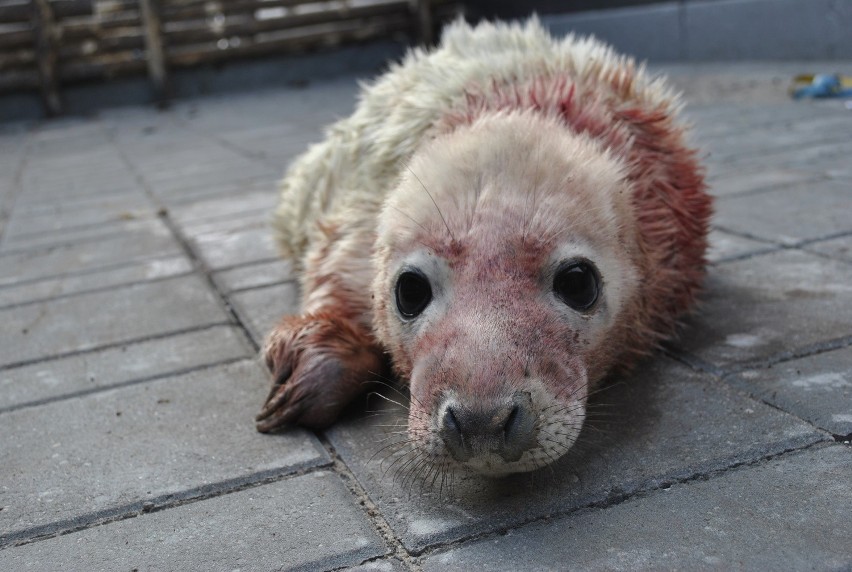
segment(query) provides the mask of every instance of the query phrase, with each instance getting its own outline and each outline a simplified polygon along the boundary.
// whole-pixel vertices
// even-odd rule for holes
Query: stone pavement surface
[[[392,446],[404,412],[373,395],[327,432],[296,430],[273,436],[255,433],[253,419],[269,383],[255,355],[263,335],[282,314],[295,311],[297,291],[289,265],[277,257],[267,221],[276,202],[275,183],[287,162],[321,134],[322,125],[351,111],[357,88],[353,77],[302,87],[184,101],[163,113],[143,106],[109,110],[92,117],[0,126],[0,503],[0,570],[309,570],[730,569],[852,569],[852,137],[852,113],[840,102],[789,102],[776,92],[737,99],[736,85],[715,90],[724,96],[700,97],[713,83],[699,68],[677,70],[676,79],[694,99],[687,108],[707,160],[712,191],[718,198],[706,295],[678,341],[597,396],[579,446],[550,470],[493,481],[458,474],[451,482],[428,473]]]

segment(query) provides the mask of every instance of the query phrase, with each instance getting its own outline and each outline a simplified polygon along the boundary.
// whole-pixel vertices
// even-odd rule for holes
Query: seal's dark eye
[[[566,304],[575,310],[580,311],[588,310],[594,305],[598,298],[600,287],[600,281],[598,273],[591,263],[584,261],[574,261],[563,264],[554,275],[553,288],[556,295]]]
[[[409,270],[402,273],[397,280],[395,292],[397,308],[402,315],[407,318],[413,318],[420,314],[428,305],[432,298],[432,291],[428,280],[424,275],[417,271],[413,271]]]

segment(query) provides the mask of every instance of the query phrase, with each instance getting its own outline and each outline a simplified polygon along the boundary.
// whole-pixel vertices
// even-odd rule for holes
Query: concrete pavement
[[[718,198],[706,295],[678,341],[598,396],[578,449],[550,470],[493,482],[458,474],[454,482],[431,487],[409,477],[415,470],[381,448],[404,413],[374,397],[365,408],[386,413],[380,421],[356,407],[344,421],[323,434],[300,430],[272,436],[255,433],[252,419],[266,392],[267,376],[254,356],[263,335],[283,313],[294,311],[297,292],[289,265],[277,258],[268,224],[277,180],[288,160],[320,136],[322,125],[351,111],[357,87],[352,76],[313,85],[183,101],[164,113],[143,106],[114,109],[89,117],[0,126],[0,570],[322,570],[354,567],[359,570],[852,569],[852,261],[852,113],[839,101],[795,103],[751,86],[743,99],[728,83],[718,89],[725,97],[700,97],[713,87],[711,67],[673,70],[693,100],[686,108],[707,158],[712,191]]]

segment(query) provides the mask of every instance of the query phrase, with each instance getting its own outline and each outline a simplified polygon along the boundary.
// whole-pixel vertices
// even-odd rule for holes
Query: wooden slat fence
[[[40,90],[46,110],[51,115],[62,112],[61,87],[70,83],[132,75],[148,74],[159,101],[168,98],[170,70],[233,59],[276,54],[290,54],[318,48],[374,39],[404,37],[427,44],[432,41],[433,24],[449,19],[459,10],[460,3],[448,0],[18,0],[0,0],[0,93]]]

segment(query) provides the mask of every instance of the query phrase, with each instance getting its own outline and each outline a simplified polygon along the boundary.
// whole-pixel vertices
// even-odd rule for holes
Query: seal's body
[[[281,247],[301,273],[303,315],[285,318],[269,336],[263,352],[275,381],[257,422],[261,432],[296,423],[314,427],[327,426],[368,381],[376,378],[387,353],[399,378],[410,385],[409,437],[424,458],[435,464],[452,460],[488,474],[530,470],[553,461],[571,447],[582,425],[588,391],[614,368],[626,368],[672,333],[677,319],[691,305],[703,275],[710,200],[704,191],[703,174],[677,120],[678,100],[659,80],[650,80],[632,62],[592,39],[553,39],[533,20],[521,25],[455,23],[446,30],[440,47],[430,52],[417,50],[364,91],[354,114],[330,127],[325,141],[312,147],[292,165],[282,184],[282,201],[275,220]]]

